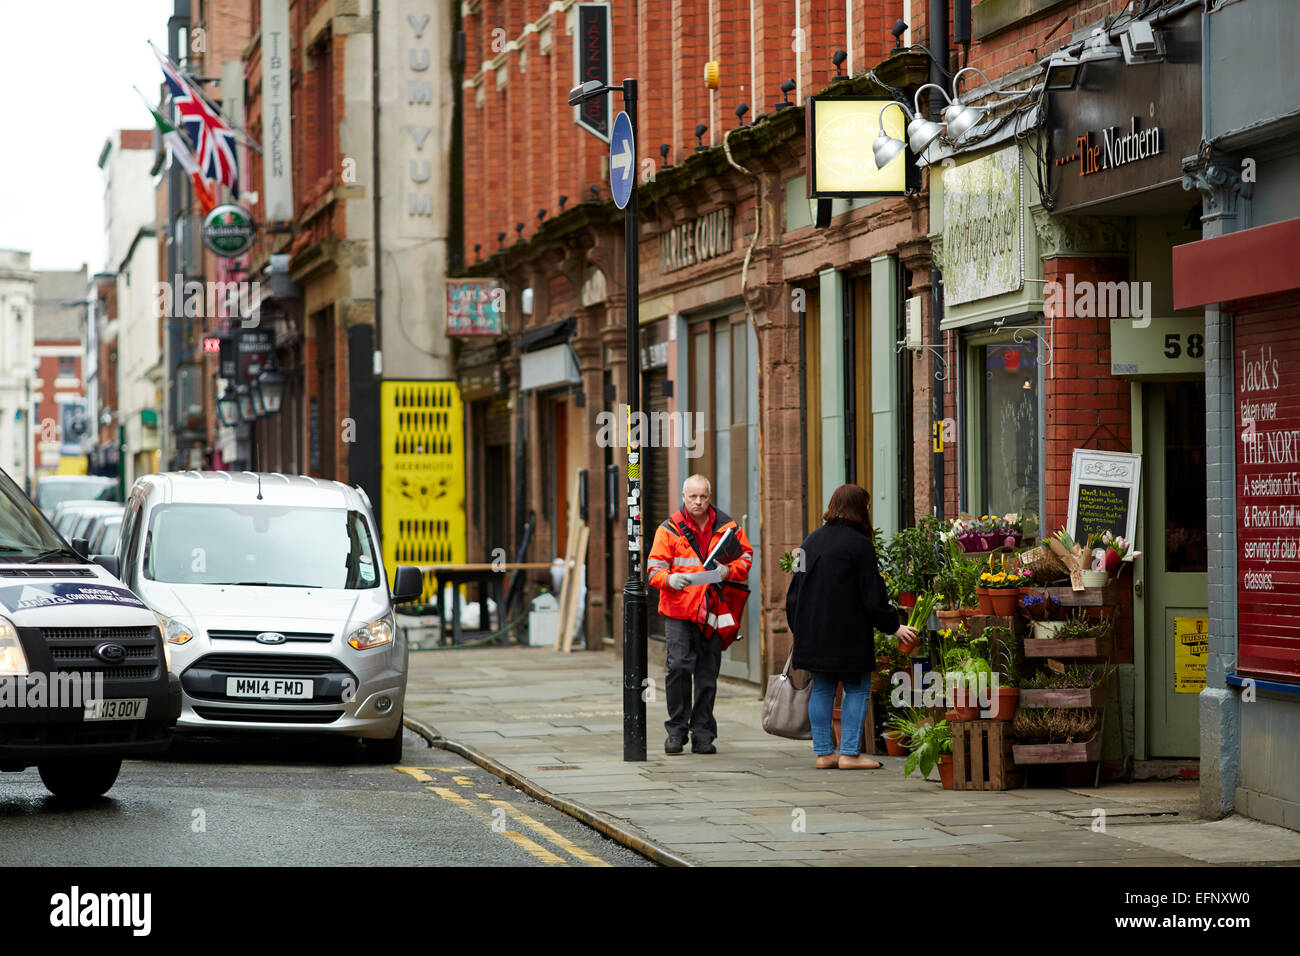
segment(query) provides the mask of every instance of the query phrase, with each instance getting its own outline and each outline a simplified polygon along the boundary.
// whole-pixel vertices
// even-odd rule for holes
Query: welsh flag
[[[180,132],[156,111],[149,107],[163,140],[173,157],[190,177],[204,215],[208,214],[215,205],[214,198],[201,173],[192,151]]]

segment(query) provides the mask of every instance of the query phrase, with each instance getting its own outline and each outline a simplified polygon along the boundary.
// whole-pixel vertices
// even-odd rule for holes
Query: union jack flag
[[[172,101],[177,109],[179,123],[192,146],[201,175],[205,180],[218,182],[228,187],[236,200],[239,196],[239,174],[235,135],[220,115],[187,81],[170,60],[154,49],[154,53],[158,57]]]

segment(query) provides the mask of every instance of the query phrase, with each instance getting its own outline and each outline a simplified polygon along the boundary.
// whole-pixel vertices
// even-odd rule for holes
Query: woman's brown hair
[[[870,495],[866,490],[855,484],[840,485],[833,493],[826,512],[823,517],[824,522],[839,520],[862,526],[870,534],[872,530],[870,510]]]

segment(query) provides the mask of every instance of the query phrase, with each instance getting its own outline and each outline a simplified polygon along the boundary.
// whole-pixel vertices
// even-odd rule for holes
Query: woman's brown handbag
[[[794,739],[809,740],[812,736],[808,706],[812,688],[811,676],[803,687],[796,686],[790,674],[793,651],[792,651],[781,674],[769,676],[762,712],[762,728],[769,734]]]

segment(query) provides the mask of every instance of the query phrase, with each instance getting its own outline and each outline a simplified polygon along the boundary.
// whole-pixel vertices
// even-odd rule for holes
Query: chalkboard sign
[[[1110,531],[1112,535],[1128,537],[1129,491],[1128,487],[1117,487],[1085,483],[1080,483],[1077,493],[1075,522],[1071,529],[1071,534],[1076,542],[1083,542],[1092,534]]]
[[[1135,542],[1137,497],[1141,468],[1141,455],[1085,449],[1074,449],[1072,463],[1067,528],[1076,542],[1083,544],[1090,534],[1109,532]]]

